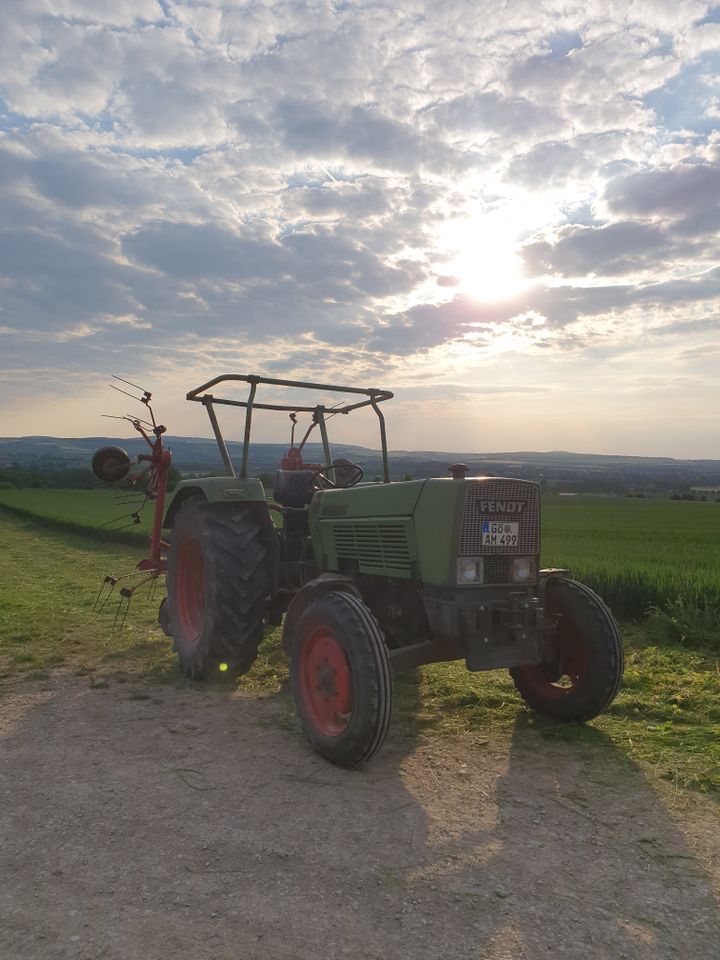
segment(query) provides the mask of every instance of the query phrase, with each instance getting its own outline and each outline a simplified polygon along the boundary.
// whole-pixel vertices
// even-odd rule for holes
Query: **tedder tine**
[[[92,609],[102,612],[110,597],[119,579],[107,574],[102,583],[94,604]],[[104,592],[105,596],[101,604],[100,601]],[[106,586],[109,588],[106,590]]]
[[[109,521],[101,526],[101,529],[111,524],[128,517],[131,518],[130,522],[115,528],[115,532],[117,532],[139,524],[143,521],[138,512],[127,514],[125,514],[115,518],[111,521]]]
[[[113,626],[113,631],[118,625],[118,620],[122,610],[122,617],[118,629],[122,631],[126,619],[133,593],[133,588],[123,587],[120,590],[120,597],[116,611]]]

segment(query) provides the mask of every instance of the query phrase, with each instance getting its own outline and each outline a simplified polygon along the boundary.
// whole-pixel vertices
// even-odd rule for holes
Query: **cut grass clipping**
[[[522,737],[533,743],[539,738],[594,744],[681,786],[720,793],[720,648],[718,624],[707,603],[699,610],[687,600],[671,595],[660,596],[660,612],[640,623],[622,623],[628,661],[620,694],[607,713],[584,727],[566,726],[538,718],[523,706],[505,670],[471,675],[461,663],[431,665],[396,677],[394,736],[413,737],[467,732],[482,740]],[[100,615],[92,609],[104,573],[130,573],[141,555],[144,536],[131,531],[136,546],[114,540],[115,534],[93,533],[93,526],[113,515],[114,504],[108,494],[58,491],[2,491],[3,500],[13,494],[12,512],[0,509],[0,527],[5,547],[0,556],[0,673],[4,676],[43,677],[50,668],[62,667],[87,676],[94,686],[131,680],[153,683],[179,680],[174,656],[155,620],[161,592],[151,601],[144,590],[134,598],[123,630],[113,630],[114,598]],[[643,522],[650,552],[664,555],[666,582],[686,583],[696,570],[708,572],[708,538],[697,535],[695,556],[688,542],[683,553],[676,555],[677,508],[702,508],[706,513],[682,513],[712,531],[720,505],[658,502],[655,511],[644,511],[645,502],[597,498],[589,519],[579,509],[578,499],[550,503],[549,536],[553,553],[546,561],[578,566],[571,559],[592,556],[586,540],[590,528],[597,530],[596,544],[605,541],[605,524],[614,532],[611,554],[629,570],[638,552]],[[239,683],[244,691],[276,700],[278,722],[297,731],[287,691],[287,664],[278,647],[278,630],[264,640],[257,663]],[[662,550],[659,535],[667,527],[676,546]],[[599,551],[600,562],[609,563],[608,552]],[[627,554],[623,554],[623,533],[628,535]],[[658,504],[668,508],[668,515],[660,514]],[[675,575],[669,563],[675,557]]]

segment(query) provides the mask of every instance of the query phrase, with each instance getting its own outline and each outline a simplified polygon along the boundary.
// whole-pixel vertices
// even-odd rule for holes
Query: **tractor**
[[[250,670],[267,625],[282,625],[282,647],[289,658],[292,692],[303,730],[313,747],[328,761],[351,768],[370,759],[382,745],[389,727],[394,672],[432,662],[464,660],[469,671],[508,669],[520,696],[532,710],[565,722],[585,722],[605,710],[617,694],[623,671],[623,647],[617,624],[602,599],[562,569],[540,569],[540,491],[537,482],[488,476],[468,476],[465,464],[452,464],[449,477],[396,481],[390,479],[385,421],[380,404],[392,398],[391,391],[283,380],[254,375],[220,375],[188,393],[187,400],[204,405],[227,475],[180,481],[164,516],[158,517],[153,531],[156,567],[166,575],[167,593],[158,616],[188,677],[199,678],[221,671],[235,677]],[[332,454],[327,421],[365,409],[377,415],[383,478],[365,479],[362,465]],[[292,422],[291,445],[274,476],[270,498],[261,481],[248,475],[253,414],[258,410],[284,412]],[[233,462],[217,418],[218,407],[244,409],[244,437],[239,471]],[[317,428],[322,450],[315,463],[303,458],[309,436]],[[247,399],[227,397],[229,383],[249,385]],[[310,421],[303,438],[296,442],[295,431],[299,415]],[[155,453],[159,464],[166,453],[156,427]],[[260,387],[271,388],[270,401],[255,399]],[[286,402],[291,390],[301,390],[300,402]],[[341,402],[328,407],[328,395],[342,394]],[[213,391],[222,384],[223,398]]]

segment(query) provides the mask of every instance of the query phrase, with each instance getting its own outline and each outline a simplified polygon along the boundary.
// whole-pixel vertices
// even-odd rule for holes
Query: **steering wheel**
[[[316,491],[327,489],[347,488],[356,485],[364,477],[364,471],[361,466],[343,458],[339,458],[332,463],[331,467],[324,467],[314,473],[311,482],[311,490]],[[327,475],[326,471],[332,470],[335,476],[334,480]]]

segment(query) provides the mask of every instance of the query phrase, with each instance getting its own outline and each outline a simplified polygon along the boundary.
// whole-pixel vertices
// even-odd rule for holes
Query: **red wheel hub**
[[[568,629],[564,624],[565,630],[555,638],[550,656],[540,664],[521,668],[524,674],[525,682],[547,697],[561,698],[574,691],[588,673],[589,665],[589,652],[578,631]]]
[[[177,607],[180,621],[179,625],[186,639],[197,642],[202,629],[205,609],[205,593],[203,553],[200,542],[193,538],[189,538],[181,545],[177,570]]]
[[[352,708],[352,675],[345,652],[333,630],[328,626],[322,625],[314,628],[303,638],[299,665],[302,696],[311,721],[317,730],[327,736],[338,736],[347,728]]]

